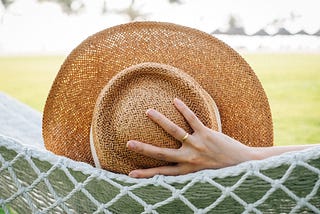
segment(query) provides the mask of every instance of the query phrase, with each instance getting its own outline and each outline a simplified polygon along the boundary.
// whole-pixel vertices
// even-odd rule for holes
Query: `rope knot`
[[[250,166],[250,168],[249,175],[253,176],[258,174],[259,172],[259,167],[255,164],[251,163]]]
[[[160,186],[163,182],[164,176],[162,175],[155,175],[152,179],[152,184],[155,186]]]
[[[38,176],[43,179],[48,177],[49,174],[45,172],[43,172]]]
[[[28,148],[24,148],[23,151],[23,153],[21,155],[25,157],[30,157],[30,155],[32,155],[31,149],[30,151]]]
[[[26,192],[26,188],[22,186],[19,190],[19,194],[22,194]]]
[[[11,162],[9,162],[7,161],[3,163],[3,169],[10,168],[11,166]]]
[[[203,209],[198,209],[196,213],[199,214],[205,213]]]
[[[227,196],[229,196],[231,191],[231,188],[230,187],[226,187],[224,190],[224,194]]]
[[[304,198],[300,198],[299,202],[298,200],[298,205],[301,207],[305,206],[307,202],[308,201]]]
[[[104,209],[104,204],[100,204],[100,206],[99,206],[97,211],[95,212],[102,212],[105,208]]]
[[[250,211],[252,211],[254,207],[253,204],[248,204],[246,207],[246,211],[252,212]]]
[[[127,186],[126,186],[121,189],[121,193],[122,195],[126,195],[128,192],[129,191]]]
[[[151,213],[153,210],[153,206],[151,205],[147,205],[145,208],[145,212],[147,213]]]
[[[180,196],[181,192],[181,190],[177,190],[173,191],[172,197],[173,196],[174,198],[178,198]]]
[[[82,183],[78,183],[75,187],[75,189],[79,190],[83,188],[84,186],[84,184]]]
[[[274,180],[274,182],[272,183],[272,187],[276,188],[276,189],[280,188],[280,187],[282,183],[279,179],[278,179]]]

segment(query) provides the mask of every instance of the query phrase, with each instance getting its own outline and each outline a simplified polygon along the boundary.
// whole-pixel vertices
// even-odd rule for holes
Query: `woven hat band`
[[[99,159],[97,155],[96,148],[95,149],[93,138],[92,127],[91,125],[90,132],[90,146],[92,157],[94,162],[94,166],[97,168],[101,168],[101,165]]]
[[[158,125],[147,118],[145,112],[151,108],[156,109],[188,133],[194,132],[182,115],[173,105],[173,99],[178,98],[184,101],[195,113],[205,125],[217,131],[221,131],[221,126],[219,113],[213,100],[207,92],[191,77],[181,70],[168,65],[150,62],[137,64],[125,69],[109,81],[98,96],[94,110],[92,124],[92,138],[91,142],[94,148],[91,147],[93,158],[95,163],[105,169],[116,172],[123,173],[128,173],[132,170],[140,168],[147,168],[171,164],[166,162],[157,160],[137,154],[128,150],[126,146],[127,141],[132,140],[137,140],[157,146],[169,148],[179,148],[181,143],[168,134]]]

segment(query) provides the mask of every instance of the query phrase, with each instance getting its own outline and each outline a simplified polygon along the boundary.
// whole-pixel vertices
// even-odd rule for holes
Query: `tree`
[[[276,18],[271,21],[271,22],[266,25],[266,27],[269,27],[275,30],[278,30],[286,25],[292,24],[300,18],[301,18],[301,15],[294,12],[290,12],[290,14],[286,16],[280,18]]]
[[[1,3],[3,7],[4,11],[1,15],[0,19],[0,23],[3,23],[4,22],[4,18],[5,14],[8,10],[8,9],[10,6],[14,1],[15,0],[1,0]]]
[[[3,7],[5,10],[9,8],[8,7],[15,1],[13,0],[1,0],[1,5],[2,3]]]
[[[38,0],[38,2],[53,2],[58,4],[66,14],[78,14],[78,13],[82,12],[85,7],[85,0]],[[136,0],[131,0],[131,2],[127,8],[121,10],[117,10],[109,11],[107,7],[107,4],[108,0],[102,0],[102,13],[105,14],[108,12],[114,12],[128,15],[130,20],[134,20],[140,17],[144,17],[148,14],[141,13],[139,8],[136,8],[135,4]],[[1,0],[1,2],[5,10],[13,3],[16,1],[14,0]],[[183,4],[183,0],[168,0],[169,2],[170,3]]]
[[[140,8],[137,8],[135,3],[138,1],[134,0],[131,0],[130,4],[126,8],[118,10],[117,9],[109,10],[107,8],[107,3],[105,3],[109,0],[104,0],[104,3],[102,9],[102,13],[104,14],[108,12],[114,12],[119,14],[123,14],[128,16],[130,21],[133,21],[139,18],[144,18],[148,16],[148,14],[144,13],[141,12]],[[169,3],[183,4],[183,1],[181,0],[168,0]]]
[[[52,2],[56,3],[60,6],[63,11],[64,12],[69,15],[72,14],[76,14],[80,12],[84,9],[85,6],[83,0],[38,0],[38,2]]]
[[[128,16],[130,21],[133,21],[140,17],[141,18],[148,16],[146,15],[148,14],[141,13],[140,9],[138,8],[136,8],[135,3],[136,2],[135,0],[131,0],[130,4],[126,8],[122,9],[117,9],[109,10],[106,6],[106,0],[104,2],[102,13],[113,12],[119,14],[123,14]]]
[[[241,27],[241,22],[240,18],[233,14],[232,13],[229,17],[228,24],[228,28],[230,29],[237,28]]]
[[[183,4],[183,1],[181,0],[169,0],[169,3],[172,3]]]

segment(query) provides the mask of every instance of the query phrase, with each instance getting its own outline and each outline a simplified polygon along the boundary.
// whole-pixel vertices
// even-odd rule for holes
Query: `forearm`
[[[320,144],[313,144],[309,145],[305,145],[287,146],[282,146],[264,147],[251,147],[251,151],[252,159],[255,160],[259,160],[267,158],[273,156],[279,155],[285,153],[285,152],[298,151],[309,148],[317,146],[320,146]]]

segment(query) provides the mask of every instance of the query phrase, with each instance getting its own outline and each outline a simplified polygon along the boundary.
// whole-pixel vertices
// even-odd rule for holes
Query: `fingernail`
[[[179,105],[183,105],[183,103],[179,98],[175,98],[174,101],[175,103]]]
[[[147,117],[149,115],[150,116],[154,115],[155,111],[154,109],[148,109],[146,112]]]
[[[133,178],[137,178],[138,176],[138,175],[135,171],[131,171],[129,174],[129,176]]]
[[[136,147],[136,143],[133,141],[128,141],[126,145],[127,148],[131,148],[131,149]]]

